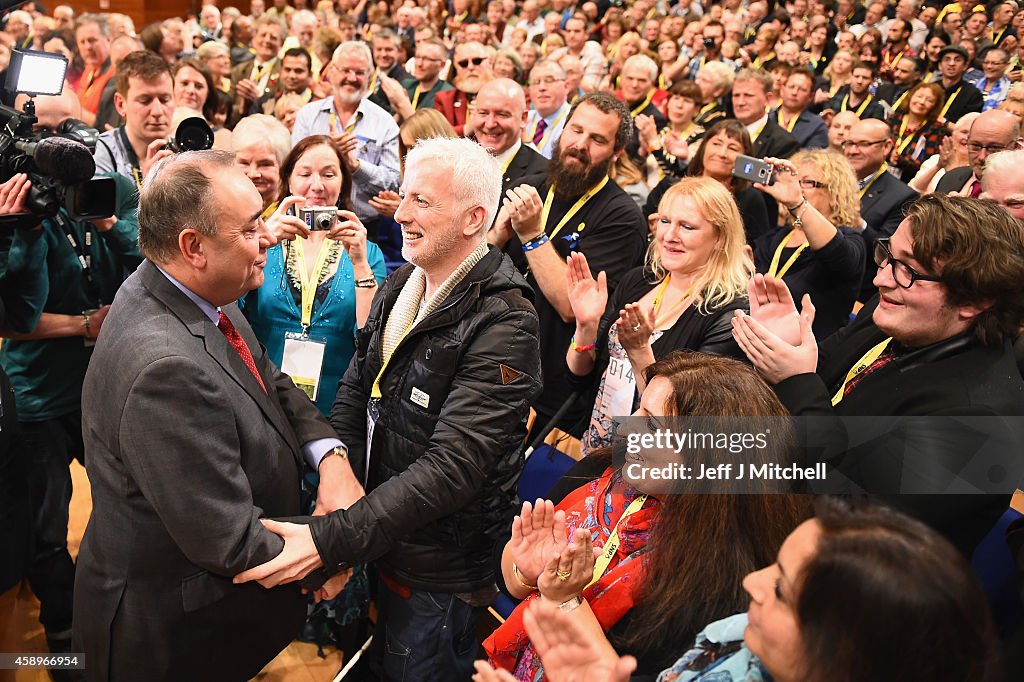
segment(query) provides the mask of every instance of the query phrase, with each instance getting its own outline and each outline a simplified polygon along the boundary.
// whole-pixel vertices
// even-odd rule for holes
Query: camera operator
[[[90,222],[73,220],[63,208],[55,217],[40,219],[34,227],[0,226],[0,292],[7,309],[0,363],[14,387],[24,455],[36,543],[27,572],[30,585],[41,602],[40,615],[52,653],[70,651],[74,566],[66,544],[71,484],[69,465],[72,456],[82,457],[81,391],[94,340],[99,333],[108,307],[123,279],[142,261],[137,244],[137,199],[134,185],[127,179],[116,175],[116,215]],[[74,94],[67,92],[60,96],[35,98],[39,129],[51,128],[75,106]],[[24,202],[31,186],[26,174],[18,174],[0,186],[0,215],[25,213]]]
[[[142,180],[155,163],[171,153],[164,149],[168,136],[173,133],[171,125],[174,108],[173,81],[169,64],[155,53],[138,51],[125,56],[118,68],[114,99],[115,108],[124,120],[124,125],[101,134],[94,154],[97,173],[115,172],[131,180],[141,189]]]

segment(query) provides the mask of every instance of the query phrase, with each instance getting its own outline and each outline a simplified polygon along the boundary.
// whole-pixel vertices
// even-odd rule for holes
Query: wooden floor
[[[254,679],[263,682],[328,682],[334,678],[342,666],[342,655],[335,649],[324,649],[328,656],[324,659],[318,658],[316,645],[293,642]],[[18,597],[14,627],[16,646],[14,650],[20,653],[47,653],[44,631],[38,622],[38,602],[25,583]],[[71,506],[68,543],[72,556],[76,556],[91,510],[91,497],[85,470],[75,461],[72,466],[74,490]],[[17,682],[48,682],[50,678],[47,672],[40,670],[17,671],[13,679]],[[3,671],[0,671],[0,680],[4,680]]]

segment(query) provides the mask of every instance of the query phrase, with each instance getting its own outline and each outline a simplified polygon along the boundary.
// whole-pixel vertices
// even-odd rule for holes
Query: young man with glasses
[[[969,165],[954,169],[946,173],[938,183],[935,191],[941,193],[956,193],[974,198],[979,197],[982,191],[982,178],[985,172],[986,162],[989,155],[1008,150],[1021,148],[1021,131],[1019,118],[1007,111],[997,109],[980,114],[975,120],[969,132],[967,145]]]
[[[541,59],[530,72],[529,88],[530,102],[532,106],[526,126],[526,141],[544,157],[550,159],[563,129],[570,105],[567,101],[567,77],[565,72],[557,62]]]
[[[887,171],[888,167],[886,160],[891,154],[894,144],[890,127],[880,120],[868,119],[854,124],[843,143],[844,154],[858,179],[862,218],[865,222],[864,239],[869,246],[877,239],[891,236],[903,218],[905,206],[918,197],[918,193]],[[873,276],[869,248],[867,268],[857,300],[863,303],[874,295]]]
[[[395,113],[397,120],[401,122],[408,118],[417,110],[427,108],[434,108],[435,95],[440,92],[454,89],[451,84],[439,77],[447,59],[447,49],[442,41],[434,37],[419,41],[416,45],[413,67],[413,77],[399,82],[386,76],[381,77],[381,87]]]
[[[452,65],[456,68],[453,83],[456,89],[439,92],[434,96],[434,108],[441,112],[453,127],[459,136],[469,136],[472,131],[472,124],[468,117],[469,106],[483,84],[492,79],[492,63],[486,47],[478,42],[467,42],[456,46]]]
[[[815,310],[807,298],[800,315],[782,281],[758,277],[751,283],[751,316],[737,315],[733,336],[794,416],[816,416],[806,424],[822,436],[850,436],[847,443],[825,442],[839,447],[829,459],[849,478],[850,490],[865,491],[921,519],[945,535],[968,556],[1008,506],[1015,480],[995,484],[1000,494],[956,495],[901,494],[945,491],[981,447],[992,448],[992,438],[1013,458],[1024,448],[1017,433],[986,421],[989,432],[980,432],[945,417],[1024,415],[1024,385],[1010,345],[1024,323],[1024,301],[1019,294],[1019,283],[1024,280],[1024,234],[1017,220],[992,203],[932,194],[914,203],[890,240],[881,240],[874,249],[876,296],[847,328],[818,343],[810,332]],[[913,417],[913,424],[887,421],[887,432],[855,439],[838,417]],[[833,470],[829,483],[848,489]],[[867,430],[873,426],[868,420],[857,422]]]

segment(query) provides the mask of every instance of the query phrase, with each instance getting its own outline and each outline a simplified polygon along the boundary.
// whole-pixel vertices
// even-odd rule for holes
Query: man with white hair
[[[1024,222],[1024,176],[1019,172],[1024,165],[1024,150],[1016,149],[993,154],[987,159],[985,165],[985,171],[981,181],[982,190],[981,199],[992,199],[1020,221]]]
[[[71,7],[67,5],[58,5],[53,10],[52,16],[57,21],[57,29],[66,30],[70,30],[74,28],[75,10]]]
[[[309,526],[263,522],[285,538],[285,549],[275,560],[237,576],[235,581],[258,580],[265,588],[299,578],[321,565],[331,575],[358,563],[376,561],[380,583],[377,598],[378,617],[370,653],[370,672],[385,680],[469,680],[477,648],[476,622],[495,596],[493,548],[507,528],[507,512],[513,504],[529,405],[540,391],[539,324],[531,288],[505,255],[487,244],[486,235],[498,205],[502,169],[484,148],[466,139],[433,138],[419,142],[408,155],[396,219],[403,228],[403,256],[410,262],[387,278],[358,337],[356,355],[342,379],[331,416],[332,424],[349,449],[348,457],[329,455],[318,466],[322,480],[365,474],[366,497],[327,516],[308,519]]]
[[[667,92],[655,86],[659,68],[651,58],[641,54],[630,56],[624,63],[620,77],[621,90],[617,94],[630,110],[634,123],[639,116],[645,116],[653,118],[657,131],[668,125],[668,121],[657,105],[667,99]],[[634,125],[632,138],[626,146],[626,152],[638,167],[642,168],[644,163],[639,154],[639,140],[637,131]]]
[[[389,114],[366,97],[374,67],[370,50],[363,42],[347,41],[334,50],[328,77],[333,92],[332,96],[306,105],[297,113],[292,135],[293,145],[308,136],[319,134],[330,135],[342,146],[352,175],[352,199],[355,212],[367,229],[369,238],[374,239],[381,216],[368,202],[380,192],[396,189],[399,183],[398,126]]]
[[[33,21],[32,15],[23,10],[15,10],[8,15],[4,30],[14,41],[13,49],[29,49],[32,47],[34,36],[32,29]]]
[[[221,12],[214,4],[206,4],[201,8],[199,25],[203,41],[212,40],[219,40],[223,32],[223,26],[221,20]]]

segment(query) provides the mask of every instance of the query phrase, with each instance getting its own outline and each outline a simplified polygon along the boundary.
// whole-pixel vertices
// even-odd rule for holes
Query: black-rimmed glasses
[[[874,263],[880,268],[891,266],[893,277],[897,285],[907,290],[918,280],[937,282],[943,282],[941,277],[919,273],[907,264],[893,257],[889,246],[890,238],[876,240],[873,255]]]

